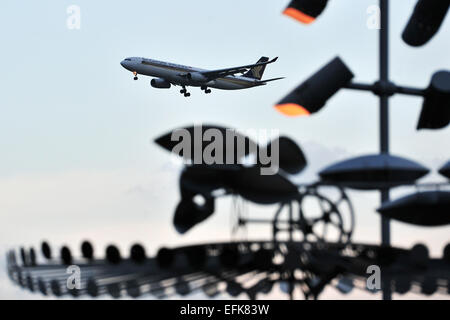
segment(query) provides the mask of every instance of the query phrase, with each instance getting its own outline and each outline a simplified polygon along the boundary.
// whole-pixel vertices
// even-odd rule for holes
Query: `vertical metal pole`
[[[380,61],[379,65],[380,69],[380,83],[383,89],[389,80],[389,46],[389,10],[389,0],[380,0],[380,34],[379,38],[380,50],[379,54]],[[389,95],[381,89],[380,100],[380,153],[389,154]],[[382,216],[381,221],[381,230],[382,246],[390,246],[390,220]],[[383,287],[383,300],[391,300],[391,296],[390,279],[385,279]],[[389,189],[385,189],[381,191],[381,202],[383,203],[389,201]]]
[[[292,203],[293,202],[289,203],[289,241],[290,245],[292,245],[293,239],[293,212]],[[294,271],[290,271],[290,285],[289,283],[290,291],[290,300],[294,300],[294,292],[295,286]],[[291,246],[290,248],[287,250],[291,250]]]

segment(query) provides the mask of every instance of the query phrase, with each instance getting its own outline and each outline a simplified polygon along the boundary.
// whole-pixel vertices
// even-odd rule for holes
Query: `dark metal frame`
[[[380,154],[389,154],[390,150],[389,145],[389,100],[392,95],[396,93],[417,96],[425,96],[425,89],[414,88],[399,86],[389,81],[389,0],[380,0],[380,20],[379,43],[379,81],[373,84],[351,83],[345,87],[349,89],[369,91],[379,96],[380,114],[379,119],[380,141]],[[381,219],[381,242],[383,246],[390,246],[391,239],[390,234],[390,219],[383,217]],[[384,280],[386,280],[383,291],[383,300],[391,300],[392,298],[389,278]],[[390,200],[389,188],[381,190],[381,202],[382,204]]]

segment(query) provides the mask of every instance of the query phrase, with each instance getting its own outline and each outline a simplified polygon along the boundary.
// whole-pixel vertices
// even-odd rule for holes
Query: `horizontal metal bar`
[[[375,89],[375,85],[373,84],[367,84],[351,82],[352,83],[347,84],[344,88],[358,90],[369,91],[373,92]]]
[[[369,91],[377,95],[388,94],[388,95],[395,94],[400,94],[418,96],[425,96],[426,89],[413,88],[413,87],[398,86],[394,84],[390,84],[384,87],[384,88],[377,83],[370,84],[352,82],[348,84],[343,88],[349,89],[367,91]]]
[[[297,221],[293,220],[282,220],[264,219],[240,219],[239,222],[244,223],[262,223],[260,224],[267,223],[294,223]]]
[[[396,93],[410,95],[418,96],[422,96],[423,97],[425,95],[426,89],[422,89],[414,88],[410,87],[396,86]]]

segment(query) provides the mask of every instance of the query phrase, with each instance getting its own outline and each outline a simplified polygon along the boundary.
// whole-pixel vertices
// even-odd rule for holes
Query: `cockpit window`
[[[126,58],[125,61],[133,61],[129,58]]]

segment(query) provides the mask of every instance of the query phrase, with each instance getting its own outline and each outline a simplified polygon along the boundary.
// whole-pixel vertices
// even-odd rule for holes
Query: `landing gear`
[[[136,71],[133,71],[134,78],[132,79],[137,80],[138,80],[137,73]]]
[[[179,93],[184,94],[185,97],[189,97],[190,95],[190,94],[185,87],[185,86],[182,87],[184,88],[179,91],[181,92]]]
[[[205,93],[206,94],[212,93],[210,92],[212,91],[205,86],[201,86],[201,91],[202,89]]]

